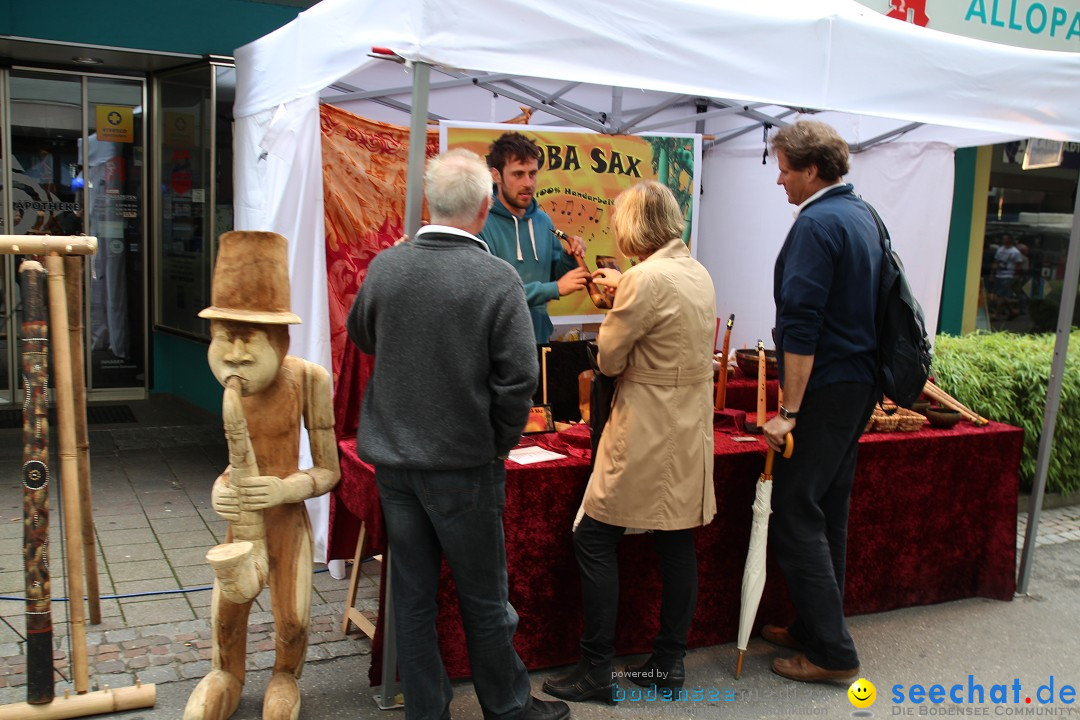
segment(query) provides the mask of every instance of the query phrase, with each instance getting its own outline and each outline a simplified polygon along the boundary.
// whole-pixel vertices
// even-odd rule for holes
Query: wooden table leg
[[[360,528],[352,565],[341,626],[342,634],[348,634],[350,622],[368,637],[373,639],[375,632],[375,626],[370,620],[354,607],[360,578],[362,574],[362,563],[366,532],[366,525],[361,521]]]

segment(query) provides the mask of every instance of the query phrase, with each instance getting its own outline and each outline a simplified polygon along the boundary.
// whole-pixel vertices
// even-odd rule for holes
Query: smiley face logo
[[[859,678],[848,688],[848,696],[851,703],[854,707],[862,709],[870,707],[876,699],[876,688],[870,681],[863,678]]]

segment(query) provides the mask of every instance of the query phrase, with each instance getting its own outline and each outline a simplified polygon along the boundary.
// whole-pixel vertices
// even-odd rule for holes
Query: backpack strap
[[[891,252],[891,238],[886,227],[883,222],[879,214],[873,206],[864,199],[860,198],[872,216],[878,229],[883,253],[887,253]]]
[[[885,225],[879,214],[873,206],[860,196],[859,198],[868,210],[875,222],[878,229],[880,242],[882,250],[882,264],[886,263],[892,252],[891,243],[891,238]],[[878,402],[879,407],[886,416],[898,413],[898,406],[896,406],[890,411],[886,409],[883,403],[884,394]],[[879,327],[880,325],[883,308],[878,308],[875,313],[876,323]]]

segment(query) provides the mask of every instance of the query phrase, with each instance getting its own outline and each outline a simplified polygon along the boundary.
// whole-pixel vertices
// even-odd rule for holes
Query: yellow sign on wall
[[[96,109],[96,129],[97,139],[101,141],[130,143],[134,141],[134,126],[133,107],[98,105]]]

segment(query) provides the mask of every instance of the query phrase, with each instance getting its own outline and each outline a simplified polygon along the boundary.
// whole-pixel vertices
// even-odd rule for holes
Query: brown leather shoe
[[[789,659],[779,658],[774,660],[772,667],[773,672],[787,678],[804,682],[839,682],[848,683],[858,678],[860,667],[850,669],[838,670],[829,670],[819,667],[808,660],[805,654],[801,653]]]
[[[788,628],[774,625],[766,624],[761,628],[761,635],[764,640],[774,645],[799,651],[803,650],[803,645],[793,636]]]

